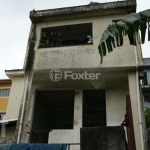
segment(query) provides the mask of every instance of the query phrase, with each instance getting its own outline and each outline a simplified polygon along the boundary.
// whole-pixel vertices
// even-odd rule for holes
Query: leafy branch
[[[118,46],[123,46],[123,37],[127,35],[129,39],[130,45],[135,45],[137,44],[135,39],[138,39],[138,42],[144,44],[145,40],[146,30],[148,26],[148,41],[150,41],[150,9],[146,10],[145,10],[138,13],[132,13],[126,16],[116,23],[109,25],[103,33],[98,47],[100,55],[101,55],[101,64],[103,60],[103,56],[106,56],[106,51],[110,52],[109,53],[113,51],[113,48],[120,47]],[[139,39],[138,33],[139,29],[141,33],[141,38]]]

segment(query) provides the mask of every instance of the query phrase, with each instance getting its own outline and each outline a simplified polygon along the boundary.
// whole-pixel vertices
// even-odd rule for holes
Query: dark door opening
[[[37,91],[36,94],[34,111],[32,125],[32,132],[36,134],[35,136],[31,135],[30,142],[40,142],[47,143],[48,141],[48,134],[51,130],[56,129],[73,129],[74,108],[74,99],[75,91],[73,90],[52,90],[50,91]]]
[[[82,122],[84,128],[85,127],[91,127],[102,126],[106,126],[106,105],[105,90],[84,90],[83,93],[83,124]]]

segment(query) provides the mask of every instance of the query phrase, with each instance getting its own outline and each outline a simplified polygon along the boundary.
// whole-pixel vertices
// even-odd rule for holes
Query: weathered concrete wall
[[[106,106],[107,116],[107,126],[120,126],[123,120],[124,120],[124,116],[126,113],[126,95],[128,95],[128,89],[127,87],[123,87],[121,88],[110,88],[106,89],[106,104],[107,108]]]
[[[8,104],[6,114],[6,119],[17,118],[18,116],[20,106],[21,100],[22,88],[24,79],[21,75],[21,77],[13,77],[12,80],[12,84],[10,92]]]
[[[100,66],[100,56],[98,51],[98,47],[99,41],[103,32],[109,24],[111,24],[113,20],[122,18],[126,14],[119,14],[121,15],[117,15],[96,17],[76,19],[69,20],[55,21],[40,23],[37,24],[37,39],[35,51],[35,57],[34,70],[48,70],[52,68],[103,68],[116,67],[135,66],[135,55],[133,46],[130,46],[129,43],[128,38],[124,38],[124,45],[125,46],[114,49],[114,52],[110,53],[109,52],[105,58],[104,56],[104,62]],[[38,49],[38,47],[40,36],[41,28],[66,25],[73,24],[88,23],[92,22],[93,30],[93,40],[94,44],[92,45],[70,46],[66,47],[44,48],[42,48]],[[138,50],[139,63],[142,64],[141,56],[141,52],[140,48],[137,48]]]

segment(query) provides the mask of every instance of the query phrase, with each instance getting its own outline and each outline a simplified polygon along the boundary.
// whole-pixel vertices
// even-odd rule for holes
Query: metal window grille
[[[74,97],[75,93],[73,90],[63,91],[64,90],[60,91],[56,90],[57,91],[37,91],[36,95],[34,112],[32,128],[33,131],[49,131],[52,129],[73,129],[74,108]]]
[[[106,103],[105,94],[105,90],[84,90],[83,93],[83,127],[89,127],[102,126],[106,126]]]

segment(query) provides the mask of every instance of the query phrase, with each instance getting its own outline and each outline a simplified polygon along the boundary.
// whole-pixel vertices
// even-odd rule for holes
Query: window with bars
[[[8,97],[10,92],[10,89],[0,89],[0,97]]]
[[[67,90],[69,91],[64,90],[60,91],[59,90],[53,91],[53,90],[51,91],[38,91],[36,92],[36,96],[35,103],[33,120],[32,129],[34,131],[49,131],[52,129],[73,129],[74,108],[74,98],[75,92],[72,90]]]
[[[83,120],[82,124],[83,122],[83,127],[89,127],[102,126],[106,126],[106,103],[105,94],[105,90],[84,90],[83,93]]]

